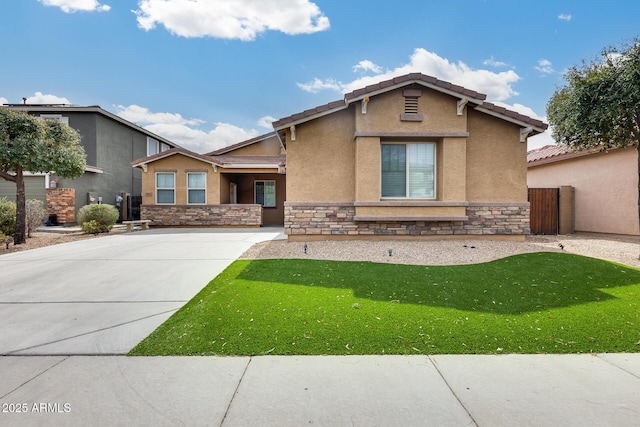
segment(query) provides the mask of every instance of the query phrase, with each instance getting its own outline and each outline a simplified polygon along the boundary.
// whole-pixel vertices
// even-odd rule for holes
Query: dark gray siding
[[[27,199],[36,199],[41,200],[46,203],[45,176],[25,176],[25,193]],[[12,182],[7,181],[3,179],[0,179],[0,198],[5,197],[15,202],[16,196],[16,185]]]

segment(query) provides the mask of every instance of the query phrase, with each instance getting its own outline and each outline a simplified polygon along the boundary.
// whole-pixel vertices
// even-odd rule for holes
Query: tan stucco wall
[[[220,204],[219,190],[220,186],[219,181],[219,174],[215,172],[210,164],[179,154],[177,154],[166,158],[158,160],[148,165],[147,172],[142,172],[142,188],[143,204],[156,204],[156,172],[175,172],[176,186],[176,204],[187,204],[187,172],[207,172],[207,204]]]
[[[467,179],[466,184],[467,199],[471,202],[514,202],[527,201],[526,160],[527,148],[526,143],[519,143],[519,126],[480,112],[468,109],[468,127],[469,135],[466,146]]]
[[[336,202],[353,201],[355,197],[355,154],[353,109],[349,108],[330,115],[296,126],[296,141],[290,141],[291,134],[287,130],[287,201],[331,201]]]
[[[551,188],[567,185],[574,187],[575,205],[575,231],[639,235],[637,198],[638,194],[637,151],[631,148],[619,150],[613,150],[607,153],[599,153],[528,168],[527,185],[532,188]]]
[[[280,143],[276,135],[264,140],[259,143],[254,143],[248,146],[237,149],[224,154],[227,155],[242,155],[263,156],[284,154]]]
[[[526,171],[526,143],[520,143],[519,126],[466,107],[461,117],[457,115],[457,98],[446,95],[423,87],[418,110],[423,116],[423,122],[402,121],[400,116],[404,111],[404,88],[371,97],[366,114],[362,114],[360,102],[345,110],[301,124],[296,127],[297,141],[290,141],[289,131],[287,148],[288,202],[316,201],[321,202],[380,201],[380,145],[384,142],[432,142],[436,144],[436,201],[505,202],[527,202]],[[432,136],[444,133],[459,133],[460,137]],[[355,132],[369,132],[374,134],[354,138]]]
[[[367,114],[361,114],[361,103],[357,103],[355,117],[358,131],[375,132],[427,132],[466,132],[466,109],[461,116],[457,116],[457,99],[450,96],[422,86],[416,86],[415,88],[407,87],[371,97],[367,107]],[[422,94],[418,99],[418,112],[423,115],[423,120],[419,122],[403,121],[399,117],[404,113],[405,99],[403,95],[405,89],[412,89],[421,90]]]
[[[355,142],[356,148],[356,169],[355,173],[356,185],[356,201],[378,201],[380,198],[380,167],[381,145],[379,137],[358,137]]]

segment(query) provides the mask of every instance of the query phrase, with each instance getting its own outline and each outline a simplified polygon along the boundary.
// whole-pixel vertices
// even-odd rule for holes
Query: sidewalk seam
[[[248,362],[244,369],[232,396],[226,409],[223,417],[220,423],[220,427],[222,427],[223,426],[228,415],[233,402],[238,392],[239,388],[248,369],[250,364],[253,359],[254,358],[250,357]]]
[[[596,354],[595,357],[596,357],[600,360],[620,370],[636,378],[640,379],[640,376],[639,376],[634,373],[627,370],[623,367],[603,358],[602,358],[600,354]]]
[[[5,394],[1,396],[0,395],[0,399],[3,399],[10,395],[21,388],[37,378],[70,358],[72,356],[66,356],[56,363],[52,365],[36,375],[30,378],[12,390]]]
[[[478,426],[478,424],[468,409],[453,389],[442,373],[438,367],[436,362],[432,358],[431,356],[427,356],[427,357],[434,367],[448,388],[464,410],[467,413],[473,424],[473,425]]]

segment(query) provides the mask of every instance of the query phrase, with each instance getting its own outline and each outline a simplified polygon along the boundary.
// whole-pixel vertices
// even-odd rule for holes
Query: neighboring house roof
[[[563,145],[548,145],[529,151],[527,154],[527,163],[528,167],[532,167],[544,164],[556,162],[570,159],[589,155],[600,152],[600,150],[596,148],[574,151],[569,146]]]
[[[175,148],[138,159],[130,163],[134,167],[140,167],[144,168],[148,164],[156,161],[162,159],[178,154],[193,158],[214,165],[218,165],[213,161],[213,157],[196,153],[181,147],[179,148]]]
[[[542,132],[547,128],[547,124],[539,120],[515,112],[485,101],[487,95],[420,73],[411,73],[359,89],[344,95],[343,100],[336,101],[323,105],[277,120],[273,124],[276,131],[285,129],[290,126],[306,122],[347,108],[353,103],[363,99],[413,84],[418,84],[455,97],[474,105],[476,109],[483,112],[523,126],[532,128],[530,135],[534,135]]]
[[[284,164],[286,161],[286,155],[267,156],[263,156],[251,155],[252,156],[239,155],[235,156],[231,155],[225,156],[226,155],[212,157],[217,165],[222,167],[233,168],[239,167],[242,168],[254,167],[258,168],[265,167],[277,167],[280,163]]]
[[[181,148],[175,148],[136,160],[131,163],[133,167],[140,167],[145,169],[148,164],[175,155],[181,155],[196,159],[215,166],[225,168],[276,168],[286,163],[286,155],[266,156],[223,155],[213,156],[212,155],[200,154]]]
[[[228,153],[237,149],[252,145],[259,142],[266,140],[273,137],[277,135],[276,132],[269,132],[271,133],[264,134],[241,142],[231,145],[206,153],[206,155],[214,156],[217,155],[222,155]]]
[[[77,106],[65,104],[2,104],[5,106],[17,110],[29,112],[33,112],[56,113],[60,114],[66,112],[82,112],[97,113],[116,121],[124,125],[134,129],[150,137],[173,147],[180,147],[178,144],[151,132],[108,111],[103,109],[99,106]]]

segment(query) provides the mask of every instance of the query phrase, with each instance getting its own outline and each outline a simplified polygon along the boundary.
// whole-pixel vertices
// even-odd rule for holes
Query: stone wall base
[[[512,203],[471,203],[466,208],[467,221],[387,221],[383,219],[376,221],[354,221],[355,207],[350,203],[314,203],[310,204],[296,203],[285,203],[285,232],[291,240],[317,239],[370,238],[485,238],[489,237],[498,239],[521,240],[530,233],[530,211],[528,202]]]
[[[254,204],[227,204],[223,205],[141,205],[141,219],[147,219],[152,221],[150,225],[155,226],[195,226],[258,227],[262,225],[262,206]]]
[[[76,219],[75,202],[75,189],[67,188],[54,188],[46,190],[46,199],[47,213],[50,215],[56,215],[56,221],[61,224],[66,224],[75,223]]]

